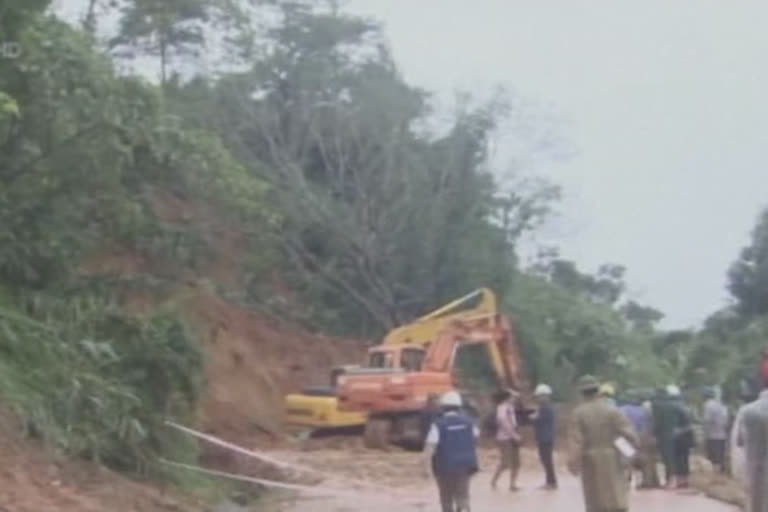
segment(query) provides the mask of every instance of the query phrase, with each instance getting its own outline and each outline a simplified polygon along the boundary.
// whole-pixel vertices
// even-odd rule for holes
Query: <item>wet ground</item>
[[[278,454],[283,458],[311,466],[334,475],[321,482],[319,486],[343,491],[344,495],[333,497],[305,496],[297,500],[288,500],[274,506],[275,512],[345,512],[390,510],[433,512],[439,512],[435,483],[421,476],[418,455],[404,452],[381,453],[362,450],[325,450]],[[489,483],[495,455],[491,450],[483,453],[483,470],[473,480],[471,490],[472,512],[495,512],[503,510],[515,510],[557,512],[571,512],[583,510],[582,494],[579,481],[560,470],[560,488],[556,491],[543,491],[538,489],[542,482],[542,475],[536,462],[535,454],[528,452],[524,454],[524,470],[520,480],[521,491],[491,490]],[[735,512],[737,508],[707,498],[700,494],[684,494],[672,491],[631,491],[630,510],[646,512]],[[361,480],[372,484],[368,488],[358,484]]]

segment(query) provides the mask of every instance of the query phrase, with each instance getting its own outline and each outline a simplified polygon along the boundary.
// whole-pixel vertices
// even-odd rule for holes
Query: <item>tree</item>
[[[50,4],[52,0],[4,0],[0,8],[0,41],[4,42],[17,40],[23,31],[36,14],[44,11]]]
[[[626,320],[632,325],[634,329],[648,332],[652,332],[656,324],[664,318],[664,314],[660,311],[652,307],[642,305],[632,300],[630,300],[621,306],[619,310]]]
[[[726,394],[735,399],[740,396],[742,381],[753,383],[759,380],[757,366],[768,339],[768,246],[768,208],[762,211],[752,232],[750,244],[742,249],[737,259],[727,271],[728,289],[735,299],[735,304],[715,312],[707,318],[692,345],[686,372],[687,379],[695,380],[697,375],[703,375],[712,383],[725,384]]]
[[[731,267],[728,273],[729,287],[731,294],[736,298],[738,307],[742,314],[749,317],[768,314],[768,207],[759,216],[757,224],[753,230],[751,243],[741,251],[739,258]]]
[[[493,283],[503,292],[515,263],[514,243],[521,233],[538,224],[553,196],[549,189],[500,191],[487,167],[487,143],[505,106],[500,98],[479,106],[460,102],[454,120],[438,133],[424,128],[431,121],[427,94],[403,81],[382,40],[379,27],[370,21],[299,3],[281,4],[282,23],[268,32],[263,53],[254,57],[249,72],[228,74],[211,86],[199,80],[177,91],[196,107],[178,110],[201,125],[224,134],[229,147],[259,176],[271,184],[271,196],[282,215],[281,230],[275,235],[300,281],[296,284],[343,317],[347,326],[352,318],[385,330],[481,285]],[[206,108],[204,98],[212,89],[217,100]]]
[[[5,149],[0,155],[0,237],[2,244],[0,255],[0,275],[6,284],[40,287],[47,285],[69,272],[84,248],[97,243],[99,237],[114,229],[116,221],[130,211],[131,198],[121,187],[120,178],[130,158],[125,142],[137,134],[130,131],[143,124],[141,119],[151,98],[129,81],[121,82],[113,79],[108,61],[93,53],[87,40],[62,23],[37,21],[26,30],[23,38],[24,54],[19,58],[1,63],[0,88],[7,91],[15,100],[20,113],[0,135],[0,144]]]
[[[207,2],[203,0],[131,0],[123,7],[118,36],[113,39],[110,44],[111,48],[127,50],[126,56],[133,57],[135,51],[148,55],[158,57],[160,62],[160,79],[163,86],[168,82],[168,70],[172,58],[184,55],[196,55],[199,49],[205,41],[202,23],[208,20]]]
[[[533,267],[533,271],[545,277],[554,284],[584,297],[594,302],[613,306],[619,301],[626,287],[623,278],[626,270],[624,266],[613,264],[602,264],[595,275],[581,272],[574,262],[560,258],[557,251],[548,251],[539,254],[539,260]]]
[[[505,302],[505,307],[514,317],[530,378],[536,381],[550,383],[565,397],[572,393],[575,379],[582,374],[591,373],[627,386],[656,386],[673,370],[664,366],[652,351],[652,345],[646,335],[629,329],[622,316],[607,304],[594,301],[582,292],[551,281],[538,274],[517,272]]]
[[[114,9],[118,7],[121,1],[122,0],[88,0],[82,19],[82,29],[92,37],[96,34],[99,15],[107,13],[110,9]]]
[[[19,115],[18,105],[14,99],[10,96],[4,92],[0,91],[0,121],[6,119],[17,118]]]

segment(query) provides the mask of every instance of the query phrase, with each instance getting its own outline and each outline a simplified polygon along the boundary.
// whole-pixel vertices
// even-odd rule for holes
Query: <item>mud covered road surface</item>
[[[394,451],[386,453],[347,448],[343,450],[324,449],[297,453],[273,453],[283,459],[307,465],[333,475],[317,485],[321,487],[344,490],[350,494],[334,497],[299,497],[275,504],[270,512],[310,512],[407,511],[436,512],[440,510],[434,481],[426,479],[422,476],[418,454]],[[503,477],[499,484],[499,490],[491,490],[489,482],[496,460],[493,450],[482,450],[482,471],[473,479],[471,487],[472,512],[497,512],[501,510],[540,510],[550,512],[573,512],[583,510],[582,492],[578,480],[566,474],[563,468],[559,468],[560,489],[556,491],[538,490],[544,479],[533,451],[524,452],[523,473],[520,480],[521,491],[515,492],[505,491]],[[737,508],[707,498],[700,494],[683,494],[672,491],[631,491],[630,510],[648,512],[736,512]],[[372,484],[367,487],[353,484],[362,480]]]

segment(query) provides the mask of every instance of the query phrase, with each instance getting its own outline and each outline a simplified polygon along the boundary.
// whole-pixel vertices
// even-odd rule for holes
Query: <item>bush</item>
[[[95,299],[38,299],[26,300],[23,308],[0,307],[0,386],[4,397],[25,420],[30,432],[69,454],[90,458],[117,469],[143,474],[161,470],[154,461],[161,456],[178,459],[196,455],[192,444],[179,439],[162,425],[168,417],[183,421],[191,414],[199,390],[202,365],[201,353],[176,315],[165,311],[146,317],[131,316],[108,302]]]

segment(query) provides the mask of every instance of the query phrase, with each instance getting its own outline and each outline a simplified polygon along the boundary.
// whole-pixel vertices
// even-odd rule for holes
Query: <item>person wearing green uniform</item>
[[[656,439],[658,451],[661,457],[664,468],[664,483],[665,487],[670,488],[674,485],[675,463],[675,432],[677,421],[677,408],[664,388],[657,391],[652,404],[652,410],[654,425],[654,435]]]
[[[621,437],[636,448],[638,444],[638,439],[629,421],[617,408],[609,405],[597,395],[600,384],[593,376],[584,376],[579,381],[579,388],[585,400],[573,412],[568,433],[568,468],[573,474],[581,477],[586,512],[624,512],[628,510],[629,479],[627,478],[629,467],[614,443]]]

